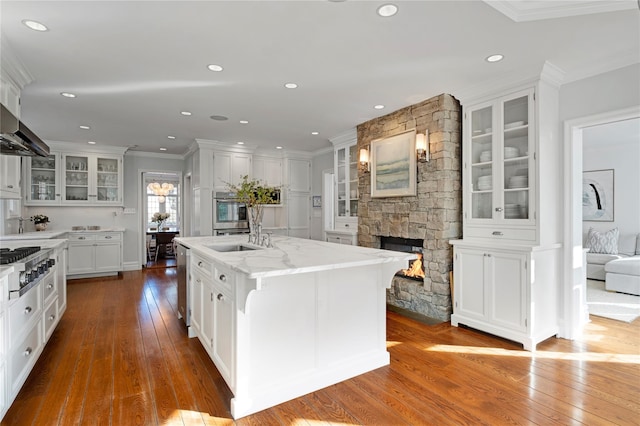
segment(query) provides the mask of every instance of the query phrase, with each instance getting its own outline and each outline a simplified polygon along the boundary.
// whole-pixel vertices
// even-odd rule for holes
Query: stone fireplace
[[[381,237],[392,237],[421,240],[422,244],[425,276],[423,281],[409,280],[402,277],[394,277],[391,288],[387,292],[387,303],[437,320],[448,321],[452,312],[452,303],[449,273],[453,267],[452,248],[447,241],[460,238],[462,230],[461,153],[461,108],[459,102],[450,95],[444,94],[358,125],[357,130],[357,149],[369,148],[371,141],[391,136],[415,128],[420,132],[428,129],[430,161],[418,163],[417,180],[417,196],[371,198],[370,172],[359,170],[358,181],[359,198],[358,207],[358,244],[366,247],[381,248]]]

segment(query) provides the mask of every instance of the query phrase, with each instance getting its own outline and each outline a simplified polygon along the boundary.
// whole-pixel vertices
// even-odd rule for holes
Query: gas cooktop
[[[13,249],[4,248],[0,248],[0,265],[4,265],[11,264],[18,262],[18,261],[38,252],[41,250],[41,246],[29,246],[27,247],[21,247]]]

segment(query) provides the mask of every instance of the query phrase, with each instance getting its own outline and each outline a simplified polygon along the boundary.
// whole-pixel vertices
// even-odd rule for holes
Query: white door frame
[[[180,182],[182,183],[182,171],[174,170],[141,169],[138,169],[138,183],[137,187],[138,197],[138,230],[140,237],[138,240],[139,248],[139,260],[141,265],[146,265],[147,261],[146,234],[147,227],[146,218],[146,211],[145,190],[144,179],[146,173],[152,173],[175,174]],[[183,196],[184,188],[181,188],[179,201],[181,208],[181,215],[184,214],[182,207],[183,203]]]
[[[583,262],[582,205],[582,176],[583,128],[640,117],[640,105],[629,108],[568,120],[564,124],[564,168],[565,172],[564,181],[564,224],[564,286],[560,295],[562,314],[563,319],[560,329],[559,337],[575,339],[581,336],[584,325],[588,322],[588,312],[586,304],[586,284],[584,279],[586,266]]]

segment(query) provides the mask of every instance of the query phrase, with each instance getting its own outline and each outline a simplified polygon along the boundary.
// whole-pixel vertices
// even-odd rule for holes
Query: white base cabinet
[[[544,249],[535,249],[527,246],[489,247],[458,240],[451,242],[454,246],[454,293],[453,302],[454,312],[450,319],[453,326],[462,324],[515,341],[522,343],[525,349],[534,351],[537,343],[557,334],[557,288],[559,284],[560,246]]]
[[[326,238],[327,242],[337,243],[338,244],[353,245],[357,245],[357,232],[342,231],[336,230],[326,230]]]
[[[84,277],[91,276],[100,276],[116,274],[123,270],[122,252],[123,250],[122,246],[123,232],[103,232],[99,233],[76,233],[68,234],[68,243],[69,257],[67,265],[67,275],[74,276],[80,275]]]

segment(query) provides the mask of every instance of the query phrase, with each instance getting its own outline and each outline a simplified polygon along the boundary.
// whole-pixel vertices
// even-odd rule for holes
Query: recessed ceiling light
[[[316,131],[314,131],[310,133],[313,135],[317,135],[320,133]]]
[[[176,137],[171,135],[167,136],[168,139],[173,139],[171,140],[176,139]]]
[[[488,56],[485,60],[488,62],[497,62],[501,61],[504,57],[503,55],[499,54],[493,54],[495,55]]]
[[[86,143],[93,145],[97,144],[96,143],[95,141],[89,141]]]
[[[191,116],[192,114],[191,112],[187,111],[181,111],[181,114],[184,116]]]
[[[283,86],[289,89],[294,89],[298,87],[299,86],[295,83],[287,83]]]
[[[167,151],[167,148],[163,147],[159,148],[160,151]]]
[[[80,125],[79,128],[85,130],[89,130],[90,128],[90,126],[82,125]]]
[[[377,11],[378,15],[382,17],[390,17],[394,15],[398,12],[398,8],[396,5],[392,4],[386,4],[381,6],[377,9]]]
[[[211,64],[207,67],[210,71],[219,72],[223,70],[223,67],[219,65],[215,64]]]
[[[48,28],[43,24],[39,22],[25,19],[26,20],[22,20],[22,23],[29,28],[33,30],[43,32],[48,31]]]
[[[238,141],[237,144],[240,145],[244,145],[244,142],[240,141]]]
[[[276,149],[281,150],[279,149],[283,149],[283,147],[281,146],[276,146]]]
[[[249,121],[245,120],[240,120],[239,123],[242,124],[249,124]]]
[[[60,94],[65,97],[70,98],[76,98],[76,95],[72,93],[66,92],[61,92]]]
[[[386,106],[379,104],[377,105],[376,106],[375,104],[374,109],[378,109],[379,110],[384,108]]]
[[[228,117],[219,115],[213,115],[209,117],[213,120],[220,121],[224,121],[228,120]]]

